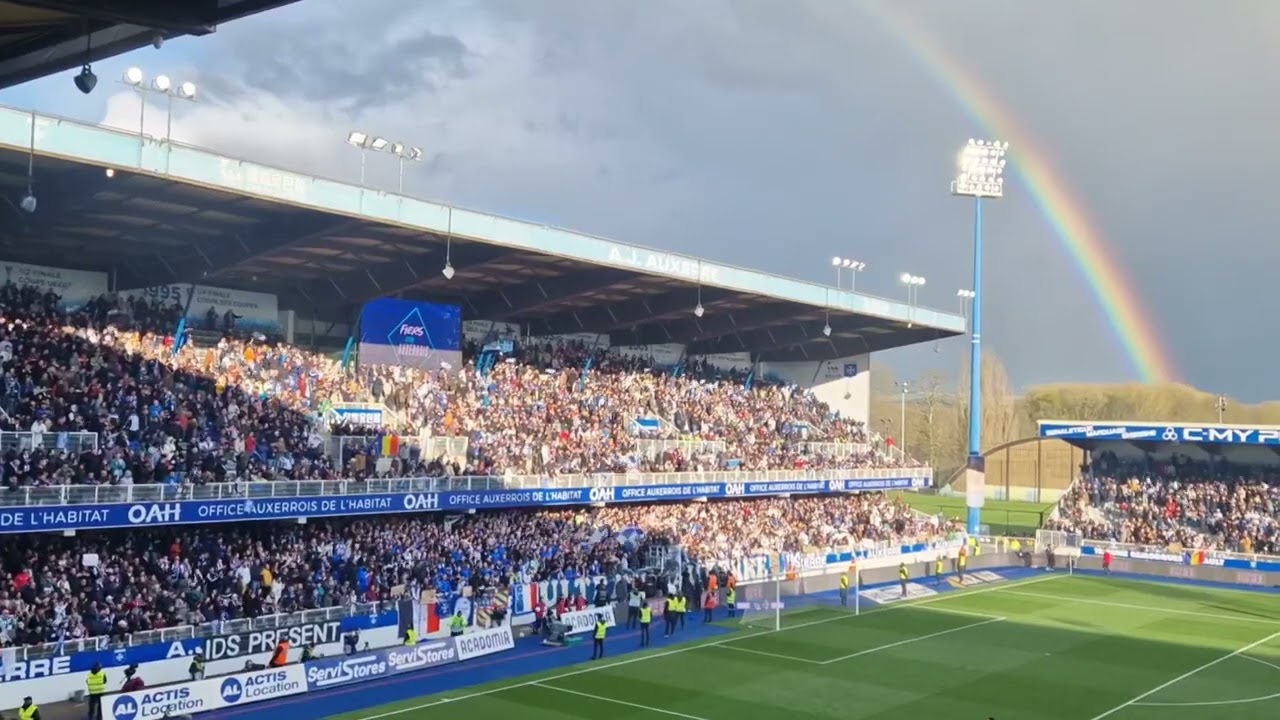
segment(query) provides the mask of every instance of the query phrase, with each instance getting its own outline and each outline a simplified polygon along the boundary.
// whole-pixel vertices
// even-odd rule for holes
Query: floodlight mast
[[[1006,164],[1008,142],[970,139],[959,155],[957,174],[951,183],[951,191],[954,195],[973,198],[975,202],[973,275],[969,300],[971,309],[970,330],[971,337],[968,458],[966,483],[967,491],[967,531],[972,535],[979,535],[981,511],[985,498],[984,472],[981,442],[981,386],[982,364],[981,348],[982,288],[982,211],[984,198],[997,199],[1003,197],[1003,171]]]
[[[348,135],[346,142],[360,150],[361,155],[360,178],[360,185],[365,187],[366,181],[367,151],[372,150],[376,152],[388,152],[397,156],[398,168],[398,193],[403,195],[404,187],[404,170],[406,161],[419,161],[423,159],[423,151],[418,147],[408,146],[402,143],[394,142],[380,136],[373,136],[363,131],[353,130]]]

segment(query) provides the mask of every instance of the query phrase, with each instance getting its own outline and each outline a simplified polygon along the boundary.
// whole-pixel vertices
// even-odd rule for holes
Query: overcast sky
[[[1280,1],[1084,0],[1053,4],[1006,0],[737,0],[431,0],[304,0],[293,6],[225,26],[210,37],[174,41],[94,66],[104,80],[90,97],[74,92],[68,73],[0,93],[0,102],[128,127],[137,126],[137,100],[110,81],[131,65],[199,83],[203,102],[177,108],[176,138],[298,170],[357,180],[358,156],[341,141],[353,127],[425,147],[430,160],[413,168],[407,189],[424,197],[816,281],[832,282],[831,255],[851,255],[868,264],[858,289],[894,298],[904,295],[895,280],[903,270],[927,277],[922,303],[958,312],[957,289],[969,286],[972,207],[946,192],[958,145],[983,131],[952,93],[884,23],[920,27],[981,77],[1086,206],[1187,382],[1253,400],[1280,397],[1272,365],[1280,343],[1272,321],[1280,205],[1270,197],[1280,160]],[[1137,376],[1090,291],[1017,173],[1017,147],[1007,196],[987,211],[986,341],[1003,356],[1018,386],[1055,381],[1126,381]],[[936,370],[954,374],[968,343],[957,340],[885,355],[901,376]],[[373,181],[394,184],[394,164],[370,162]]]

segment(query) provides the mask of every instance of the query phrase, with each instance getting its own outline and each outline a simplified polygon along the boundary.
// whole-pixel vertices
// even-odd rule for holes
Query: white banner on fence
[[[271,294],[196,285],[174,284],[128,291],[169,306],[176,304],[186,306],[189,294],[191,299],[186,318],[193,329],[209,329],[210,310],[213,310],[215,329],[222,330],[224,326],[224,316],[229,310],[237,316],[235,324],[238,329],[271,333],[278,332],[280,326],[277,296]]]
[[[307,689],[304,667],[299,664],[180,684],[167,687],[120,694],[106,699],[104,711],[107,720],[158,720],[167,716],[188,715],[304,693]]]
[[[504,651],[515,649],[514,637],[509,624],[496,628],[465,633],[463,636],[456,638],[457,643],[458,659],[463,661]]]
[[[107,273],[64,269],[12,262],[3,262],[4,285],[32,286],[46,292],[50,290],[61,297],[61,303],[64,308],[78,308],[108,292],[108,278]]]
[[[520,337],[520,328],[516,324],[498,321],[472,320],[466,320],[463,324],[463,335],[465,340],[476,342],[485,342],[497,340],[505,340],[518,341]]]
[[[603,619],[607,627],[611,628],[616,626],[616,620],[613,605],[607,605],[603,607],[595,607],[566,613],[560,617],[560,621],[570,626],[569,634],[577,634],[592,631],[598,618]]]

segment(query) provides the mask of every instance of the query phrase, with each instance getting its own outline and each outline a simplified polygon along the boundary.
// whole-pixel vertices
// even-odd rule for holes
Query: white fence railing
[[[41,432],[19,431],[0,431],[0,453],[12,451],[32,450],[39,449],[48,451],[53,450],[62,450],[75,454],[95,450],[98,446],[98,434],[93,432]]]
[[[23,487],[0,493],[0,506],[31,506],[161,502],[188,500],[242,499],[339,496],[398,493],[642,486],[719,483],[856,480],[904,478],[932,478],[932,469],[925,467],[909,468],[869,468],[822,470],[731,471],[564,475],[553,476],[531,475],[393,478],[358,481],[276,481],[198,485],[153,484],[124,486],[78,486]]]

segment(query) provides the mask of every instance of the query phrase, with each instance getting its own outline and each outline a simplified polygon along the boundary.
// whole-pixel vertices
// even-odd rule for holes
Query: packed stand
[[[82,533],[75,537],[24,534],[0,546],[0,644],[20,646],[100,636],[119,638],[143,630],[390,599],[430,587],[449,595],[468,583],[472,588],[638,570],[637,549],[649,542],[684,545],[694,560],[709,565],[759,554],[863,546],[868,543],[922,539],[937,533],[936,526],[883,495],[871,493],[791,499],[752,499],[700,503],[481,513],[450,518],[436,514],[314,521],[305,525],[290,523],[250,523],[173,529],[154,528]]]
[[[10,285],[0,290],[0,349],[5,375],[0,385],[0,427],[56,437],[55,449],[8,450],[2,479],[10,487],[75,483],[209,482],[230,479],[318,479],[440,475],[536,474],[811,469],[893,466],[900,457],[870,440],[862,424],[837,417],[807,392],[721,373],[705,363],[660,371],[645,359],[620,356],[574,343],[529,343],[497,362],[468,352],[464,367],[427,372],[404,367],[366,366],[347,373],[337,360],[263,338],[226,336],[213,347],[175,341],[170,333],[181,308],[127,296],[107,296],[70,315],[58,310],[58,297]],[[365,437],[333,461],[322,430],[327,409],[338,402],[380,402],[401,419],[394,428],[330,427],[331,435]],[[385,435],[415,437],[421,429],[435,437],[465,437],[465,456],[425,456],[408,440],[387,458],[380,444]],[[97,432],[98,450],[83,452],[61,433]],[[651,450],[645,440],[684,440],[679,449]]]
[[[1059,504],[1059,518],[1049,523],[1048,528],[1081,533],[1087,538],[1156,547],[1175,547],[1266,554],[1280,554],[1280,525],[1275,517],[1280,504],[1280,475],[1272,468],[1201,462],[1177,455],[1166,461],[1135,462],[1122,460],[1111,453],[1101,453]]]

